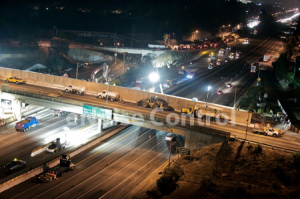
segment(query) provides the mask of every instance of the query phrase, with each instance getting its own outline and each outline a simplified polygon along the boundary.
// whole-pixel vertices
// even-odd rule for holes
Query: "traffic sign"
[[[108,109],[101,108],[87,105],[83,105],[83,114],[88,115],[95,117],[97,117],[103,119],[112,120],[112,110]]]
[[[177,154],[186,155],[190,155],[190,151],[192,150],[182,147],[176,147],[176,150]]]

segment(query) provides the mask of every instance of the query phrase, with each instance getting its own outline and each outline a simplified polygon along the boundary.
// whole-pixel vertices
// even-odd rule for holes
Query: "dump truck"
[[[58,177],[63,176],[63,173],[66,172],[74,170],[75,165],[73,164],[69,155],[65,155],[65,153],[60,160],[60,164],[48,170],[46,173],[50,173],[54,174]]]
[[[253,129],[252,132],[256,134],[265,135],[274,136],[272,137],[277,137],[281,135],[282,135],[282,131],[281,134],[279,133],[277,129],[273,129],[272,127],[263,126],[258,124],[255,124]]]
[[[113,101],[118,101],[120,98],[120,96],[118,92],[108,92],[105,90],[101,91],[103,92],[97,94],[97,98],[102,99],[107,99],[108,96],[108,100]]]
[[[26,119],[21,121],[17,123],[16,123],[15,127],[16,131],[26,132],[27,131],[32,127],[38,126],[39,122],[36,118],[37,117],[27,117]]]
[[[83,86],[76,86],[71,85],[64,87],[64,91],[68,93],[73,93],[83,95],[85,92],[85,87]]]
[[[161,99],[157,97],[151,97],[149,98],[143,99],[137,102],[138,106],[143,106],[145,108],[152,108],[154,109],[159,108],[161,109],[173,111],[174,109],[170,106],[169,106],[168,102],[167,102],[163,99]]]

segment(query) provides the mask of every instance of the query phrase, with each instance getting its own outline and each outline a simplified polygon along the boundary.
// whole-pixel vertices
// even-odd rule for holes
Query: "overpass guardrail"
[[[10,89],[2,85],[2,86],[1,90],[5,92],[14,94],[21,95],[34,98],[45,100],[62,103],[64,104],[68,104],[78,106],[83,106],[84,104],[85,103],[75,100],[73,100],[64,98],[56,97],[45,95],[33,93],[25,91],[15,90]]]

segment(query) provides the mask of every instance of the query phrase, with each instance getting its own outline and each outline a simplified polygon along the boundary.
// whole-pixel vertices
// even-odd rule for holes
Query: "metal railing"
[[[45,100],[55,102],[72,105],[79,106],[83,107],[84,103],[76,100],[73,100],[60,97],[54,97],[40,94],[28,92],[26,90],[20,91],[22,90],[14,90],[7,88],[3,87],[1,88],[2,92],[5,92],[13,94],[20,95],[28,97],[32,97],[33,98]]]

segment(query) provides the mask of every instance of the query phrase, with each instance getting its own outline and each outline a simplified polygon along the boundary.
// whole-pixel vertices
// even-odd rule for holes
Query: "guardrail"
[[[234,136],[236,135],[232,135],[231,134],[230,139],[236,140],[234,141],[247,142],[249,144],[260,144],[266,147],[268,147],[274,150],[275,149],[281,150],[285,152],[293,153],[296,152],[300,152],[299,150],[288,149],[286,148],[276,146],[268,144],[263,143],[250,140],[246,139],[246,140],[242,138],[238,138]]]
[[[21,95],[34,98],[45,100],[67,104],[78,106],[83,106],[84,104],[85,103],[75,100],[67,99],[65,98],[55,97],[39,94],[27,92],[28,91],[13,90],[2,86],[2,91],[9,93],[20,95]]]

